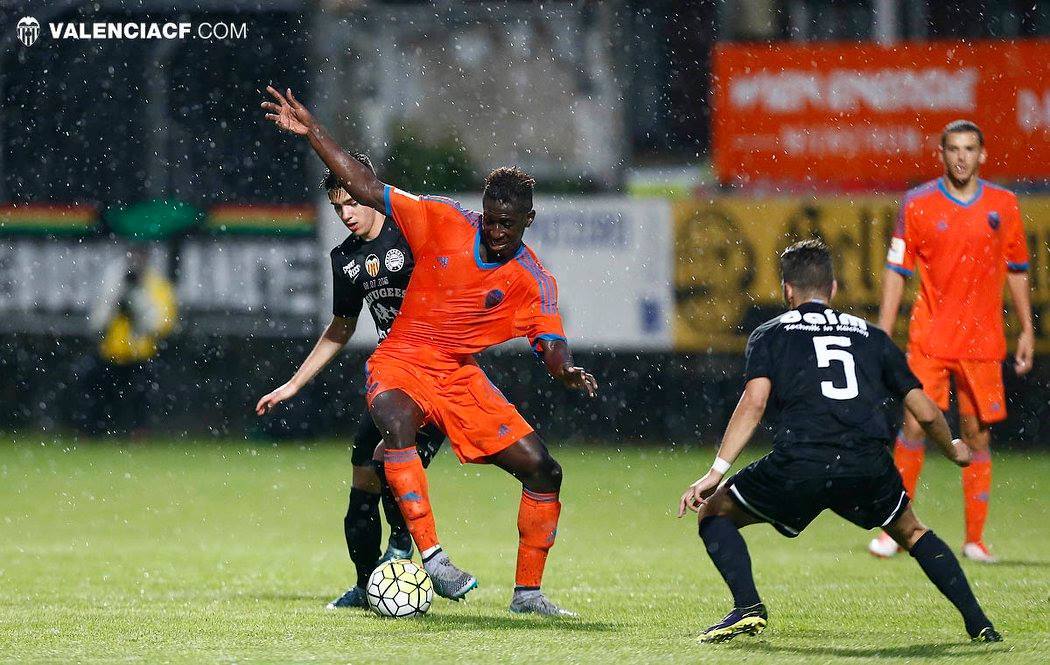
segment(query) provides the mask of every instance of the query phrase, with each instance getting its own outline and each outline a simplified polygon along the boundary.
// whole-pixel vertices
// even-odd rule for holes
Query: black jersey
[[[333,315],[343,317],[358,317],[363,306],[367,306],[375,323],[377,331],[381,339],[385,338],[401,308],[414,265],[414,260],[406,240],[397,225],[388,219],[375,239],[367,242],[355,235],[351,235],[339,245],[332,249],[330,254],[333,274]]]
[[[921,385],[909,369],[903,353],[882,330],[860,318],[834,310],[819,302],[808,302],[759,326],[749,338],[746,354],[746,378],[768,377],[772,383],[771,401],[779,412],[775,426],[774,449],[797,456],[804,455],[819,463],[838,459],[845,452],[867,453],[893,439],[893,434],[886,413],[886,404],[891,396],[901,397]]]

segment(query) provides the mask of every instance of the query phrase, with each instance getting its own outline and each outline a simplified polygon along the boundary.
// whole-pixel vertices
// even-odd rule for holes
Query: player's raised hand
[[[594,376],[585,371],[584,368],[576,366],[564,366],[561,376],[561,379],[566,386],[570,388],[586,392],[589,397],[595,397],[597,393],[598,385]]]
[[[262,108],[268,112],[265,118],[274,122],[280,129],[299,135],[306,135],[315,123],[314,119],[307,109],[300,104],[293,94],[290,88],[286,89],[286,96],[271,86],[267,86],[266,90],[277,102],[266,101],[261,104]]]
[[[286,383],[261,398],[257,404],[255,410],[257,415],[261,416],[271,411],[279,403],[292,397],[298,392],[298,388],[290,383]]]
[[[1033,368],[1034,350],[1035,341],[1033,331],[1022,332],[1018,338],[1017,349],[1015,355],[1015,370],[1018,377],[1027,373]]]
[[[683,494],[680,501],[678,513],[679,518],[683,517],[688,510],[698,512],[700,508],[714,492],[718,487],[722,479],[722,475],[709,471],[705,476],[699,479],[689,486]]]

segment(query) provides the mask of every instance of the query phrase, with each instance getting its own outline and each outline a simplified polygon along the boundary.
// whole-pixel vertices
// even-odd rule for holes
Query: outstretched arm
[[[598,385],[595,378],[581,367],[575,366],[567,342],[561,339],[553,340],[542,339],[540,343],[542,358],[547,370],[552,377],[560,381],[569,388],[584,391],[591,397],[596,397]]]
[[[356,318],[341,317],[336,316],[319,338],[315,346],[291,379],[260,399],[255,409],[257,414],[261,416],[269,412],[279,403],[292,397],[335,357],[348,341],[356,325]]]
[[[290,88],[283,95],[271,86],[267,86],[267,91],[277,102],[268,101],[261,104],[262,108],[268,112],[265,117],[275,123],[280,129],[308,138],[311,146],[322,160],[343,184],[350,196],[358,202],[384,213],[386,212],[383,197],[385,185],[379,181],[369,168],[354,158],[330,136],[326,130],[295,97]]]
[[[969,465],[971,458],[970,450],[961,439],[953,439],[948,425],[943,414],[935,403],[919,388],[914,388],[905,395],[904,402],[905,407],[916,419],[922,427],[927,437],[934,440],[945,456],[959,466],[964,467]]]
[[[684,516],[687,510],[697,511],[717,488],[725,474],[750,440],[764,413],[772,385],[771,379],[760,377],[749,380],[728,424],[713,465],[707,474],[693,483],[682,495],[679,506],[678,517]]]

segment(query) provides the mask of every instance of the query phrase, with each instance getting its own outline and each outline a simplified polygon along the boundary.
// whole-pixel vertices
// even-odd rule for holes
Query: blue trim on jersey
[[[474,254],[476,265],[481,269],[486,270],[490,270],[498,268],[505,264],[501,262],[486,262],[482,259],[480,250],[481,246],[481,232],[479,227],[475,235]],[[508,263],[512,260],[519,258],[525,252],[525,246],[523,242],[519,248],[518,252],[509,260],[504,263]]]
[[[887,263],[885,267],[907,278],[911,277],[914,273],[908,269],[893,264]]]
[[[1017,263],[1007,262],[1007,269],[1011,272],[1024,272],[1028,271],[1029,267],[1029,263]]]
[[[423,200],[437,202],[451,207],[457,211],[470,225],[476,228],[480,228],[480,214],[475,211],[468,210],[461,205],[455,200],[448,197],[429,195],[424,195],[420,197]]]
[[[557,312],[556,291],[551,279],[541,268],[531,255],[526,255],[518,259],[520,264],[536,279],[540,289],[541,311],[543,313],[552,314]]]
[[[391,217],[393,216],[391,204],[391,195],[392,185],[386,185],[384,189],[384,194],[385,214]]]
[[[551,341],[549,342],[558,341],[563,341],[567,342],[567,338],[561,335],[553,333],[544,333],[535,337],[532,343],[535,346],[540,340]]]
[[[982,179],[978,179],[981,183],[991,189],[996,190],[1002,191],[1011,194],[1015,194],[1012,190],[989,181]]]
[[[968,207],[979,201],[983,194],[984,184],[982,180],[978,179],[978,187],[977,191],[971,200],[967,202],[957,198],[949,193],[942,179],[940,179],[937,184],[940,191],[944,196],[953,202],[963,207]]]
[[[537,357],[541,357],[541,351],[539,346],[539,342],[544,340],[550,342],[559,341],[565,341],[567,344],[567,338],[561,335],[550,333],[544,333],[535,337],[530,343],[534,353]]]
[[[905,218],[906,208],[912,199],[935,190],[939,179],[933,180],[912,189],[907,192],[902,199],[898,210],[895,227],[895,235],[903,237],[905,230]]]

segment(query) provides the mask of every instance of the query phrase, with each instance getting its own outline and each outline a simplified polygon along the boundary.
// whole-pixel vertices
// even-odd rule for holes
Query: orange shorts
[[[907,355],[909,367],[922,384],[925,394],[945,412],[949,406],[949,378],[954,377],[956,384],[956,393],[960,413],[969,416],[976,415],[982,424],[991,424],[1006,419],[1005,395],[1001,362],[982,360],[949,360],[932,357],[911,348]]]
[[[500,452],[534,431],[514,407],[470,358],[465,362],[428,362],[422,357],[415,362],[378,351],[367,361],[367,398],[369,407],[378,394],[395,389],[403,390],[423,411],[427,422],[435,424],[445,432],[456,455],[462,463],[485,463],[487,457]]]

